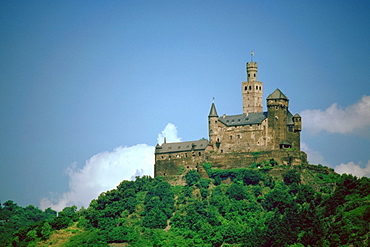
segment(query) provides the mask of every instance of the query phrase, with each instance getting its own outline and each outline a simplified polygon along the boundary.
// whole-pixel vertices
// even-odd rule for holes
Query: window
[[[248,87],[246,85],[244,89],[246,91]]]
[[[253,87],[249,86],[249,90],[253,89],[251,88]]]
[[[232,140],[232,135],[230,135],[230,140]]]
[[[258,86],[256,86],[256,90],[258,90]]]
[[[201,152],[198,152],[199,156],[201,156]]]
[[[256,74],[254,72],[254,77],[256,77]]]
[[[248,77],[250,77],[250,74],[248,72]]]

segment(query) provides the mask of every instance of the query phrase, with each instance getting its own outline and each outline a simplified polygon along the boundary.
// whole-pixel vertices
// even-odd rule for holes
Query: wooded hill
[[[369,246],[370,224],[370,179],[365,177],[359,179],[351,175],[337,175],[332,169],[321,166],[303,165],[296,167],[275,166],[271,161],[263,164],[256,164],[247,169],[222,170],[212,169],[211,164],[203,164],[208,178],[201,178],[198,172],[180,170],[178,177],[169,178],[144,176],[133,181],[123,181],[114,189],[100,194],[97,199],[92,200],[88,208],[78,210],[75,206],[64,208],[56,217],[56,212],[50,209],[42,211],[32,206],[21,208],[11,201],[5,202],[0,208],[0,246],[172,246]],[[173,186],[169,184],[182,177],[187,184]],[[69,234],[65,241],[57,240],[56,235]]]

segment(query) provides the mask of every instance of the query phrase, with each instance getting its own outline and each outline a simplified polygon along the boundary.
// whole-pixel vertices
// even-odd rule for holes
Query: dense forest
[[[370,179],[365,177],[357,178],[351,175],[338,175],[331,169],[322,166],[304,165],[293,167],[276,166],[272,161],[246,168],[227,170],[213,169],[209,163],[202,165],[208,174],[207,178],[201,177],[197,171],[180,169],[179,175],[170,179],[162,177],[137,177],[135,181],[123,181],[114,189],[100,194],[97,199],[92,200],[88,208],[67,207],[58,213],[50,209],[43,211],[33,206],[21,207],[12,201],[8,201],[0,205],[0,246],[172,246],[337,246],[369,246],[370,224]],[[172,186],[180,181],[184,181],[183,185]],[[64,235],[64,240],[56,237]]]

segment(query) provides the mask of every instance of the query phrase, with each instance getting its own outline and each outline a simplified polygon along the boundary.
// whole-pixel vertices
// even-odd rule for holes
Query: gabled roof
[[[208,116],[209,117],[218,117],[218,116],[215,105],[216,104],[212,103],[210,112]]]
[[[278,88],[266,98],[268,99],[266,100],[271,99],[281,99],[290,100],[286,97],[288,96],[285,96]]]
[[[220,117],[219,116],[219,121],[226,125],[227,126],[239,126],[255,124],[261,124],[263,120],[267,118],[267,112],[259,112],[257,113],[252,113],[246,114],[234,115],[228,116],[224,115]]]
[[[297,118],[301,118],[301,116],[297,113],[292,117]]]
[[[188,151],[198,151],[205,150],[208,144],[208,140],[203,139],[205,140],[192,141],[184,142],[168,143],[164,143],[161,145],[157,145],[155,151],[156,154],[163,153],[185,152]]]

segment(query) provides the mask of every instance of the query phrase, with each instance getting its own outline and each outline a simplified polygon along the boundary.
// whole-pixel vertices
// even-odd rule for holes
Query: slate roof
[[[216,104],[212,103],[211,109],[209,114],[208,117],[218,117],[218,116],[215,105]]]
[[[290,100],[286,97],[288,96],[286,96],[277,88],[276,90],[267,97],[267,99],[283,99]]]
[[[268,116],[268,112],[260,112],[258,113],[254,113],[235,115],[229,115],[231,116],[226,115],[219,117],[219,121],[229,127],[230,126],[240,126],[256,124],[261,124],[263,120],[267,118]],[[293,115],[288,109],[287,114],[287,125],[292,125],[294,124],[293,119]]]
[[[226,125],[227,126],[239,126],[255,124],[261,124],[262,121],[267,118],[267,112],[257,112],[259,113],[254,113],[235,115],[229,115],[231,116],[224,115],[220,117],[219,116],[219,121]]]
[[[287,125],[293,125],[294,124],[293,120],[293,116],[291,112],[288,110],[287,113]]]
[[[205,150],[208,144],[208,140],[199,140],[197,141],[180,142],[172,143],[163,143],[161,146],[157,144],[155,151],[156,154],[165,153],[183,152],[190,151],[195,150],[193,151],[198,151]]]

